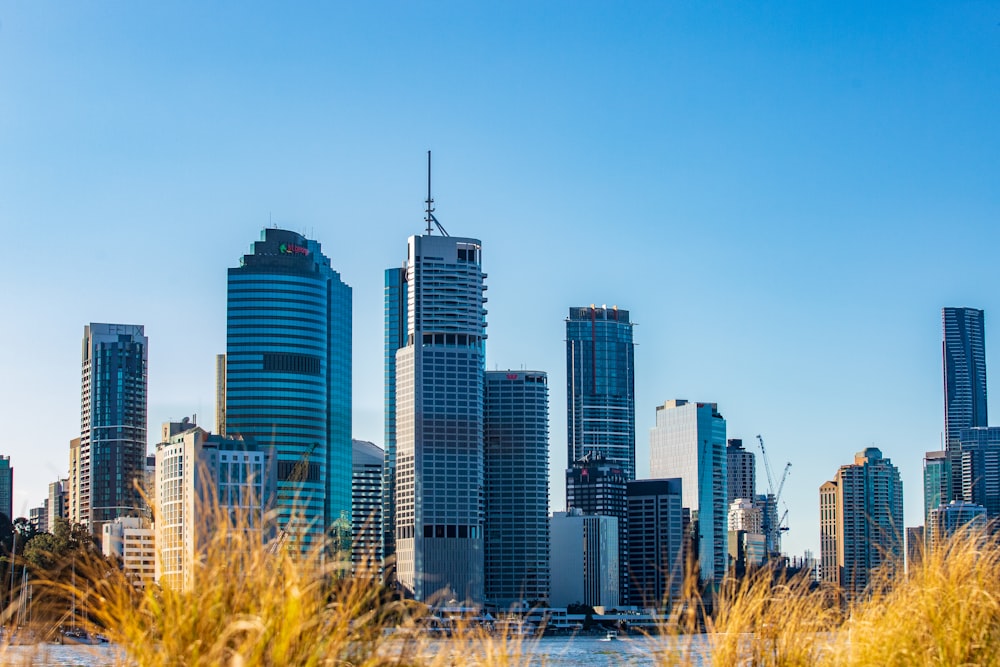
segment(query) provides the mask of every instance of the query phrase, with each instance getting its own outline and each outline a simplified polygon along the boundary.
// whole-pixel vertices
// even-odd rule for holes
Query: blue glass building
[[[352,458],[351,426],[352,394],[352,290],[332,268],[319,243],[292,231],[266,228],[250,253],[243,256],[240,266],[228,270],[226,394],[226,434],[252,437],[261,448],[272,447],[277,468],[276,503],[279,525],[302,553],[325,541],[326,532],[335,525],[350,527]]]
[[[84,327],[82,355],[81,430],[77,467],[73,471],[70,517],[72,521],[88,525],[95,534],[100,534],[103,524],[125,516],[139,516],[143,501],[133,482],[144,479],[147,442],[147,382],[148,340],[141,325],[92,323]]]
[[[943,337],[942,348],[945,403],[945,442],[951,466],[951,487],[949,497],[941,502],[961,499],[960,456],[960,437],[963,429],[988,426],[987,407],[987,388],[984,335],[984,311],[971,308],[947,307],[942,309]]]
[[[599,452],[607,462],[621,465],[627,480],[635,479],[635,420],[633,327],[627,310],[592,306],[570,308],[566,322],[567,376],[567,441],[569,465],[590,453]]]
[[[384,335],[384,434],[385,440],[382,488],[383,499],[382,520],[382,548],[386,564],[385,573],[387,581],[394,579],[395,529],[396,431],[396,393],[395,389],[396,367],[396,352],[405,345],[407,338],[407,310],[408,298],[405,268],[393,268],[385,270],[384,313],[385,328]]]
[[[702,581],[714,580],[716,586],[722,581],[727,569],[727,490],[728,464],[726,430],[726,422],[713,403],[691,403],[676,398],[656,408],[656,420],[650,434],[651,474],[653,478],[681,478],[683,506],[690,509],[691,521],[697,525],[698,559]]]

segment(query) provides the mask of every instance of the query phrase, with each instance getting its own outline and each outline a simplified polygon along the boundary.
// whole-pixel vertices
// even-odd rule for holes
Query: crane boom
[[[775,494],[775,485],[769,461],[762,436],[758,434],[756,437],[759,443],[761,451],[769,486],[769,491],[771,494]]]

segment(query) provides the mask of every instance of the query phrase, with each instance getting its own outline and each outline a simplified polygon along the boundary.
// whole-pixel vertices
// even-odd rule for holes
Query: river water
[[[529,665],[545,665],[549,667],[606,667],[622,665],[640,667],[675,662],[667,658],[672,649],[677,648],[675,641],[682,642],[686,657],[685,664],[696,665],[709,665],[707,637],[697,635],[674,640],[667,638],[632,636],[607,641],[596,636],[552,637],[525,640],[521,645],[521,660],[510,664]],[[0,656],[0,663],[7,665],[34,665],[98,667],[120,664],[121,652],[115,647],[106,645],[94,646],[37,645],[8,647]],[[441,639],[424,642],[420,652],[429,662],[432,657],[445,658],[444,663],[458,666],[470,662],[466,647],[461,648],[450,640]]]

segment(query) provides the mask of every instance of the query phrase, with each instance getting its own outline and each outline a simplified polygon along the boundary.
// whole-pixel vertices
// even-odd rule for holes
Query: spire
[[[427,151],[427,184],[428,188],[427,197],[425,201],[426,206],[425,213],[426,213],[425,220],[427,224],[426,234],[431,236],[432,232],[431,222],[435,225],[439,231],[444,236],[450,236],[445,229],[433,214],[434,210],[433,204],[434,200],[431,193],[431,150]]]

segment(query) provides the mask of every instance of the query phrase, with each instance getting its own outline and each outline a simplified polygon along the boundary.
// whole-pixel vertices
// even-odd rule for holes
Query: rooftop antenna
[[[433,222],[442,236],[450,236],[446,230],[436,218],[433,214],[434,210],[433,205],[434,201],[431,194],[431,151],[428,149],[427,156],[428,165],[427,174],[428,192],[426,202],[427,208],[425,209],[426,215],[425,220],[427,225],[426,234],[431,236],[432,232],[431,222]]]

